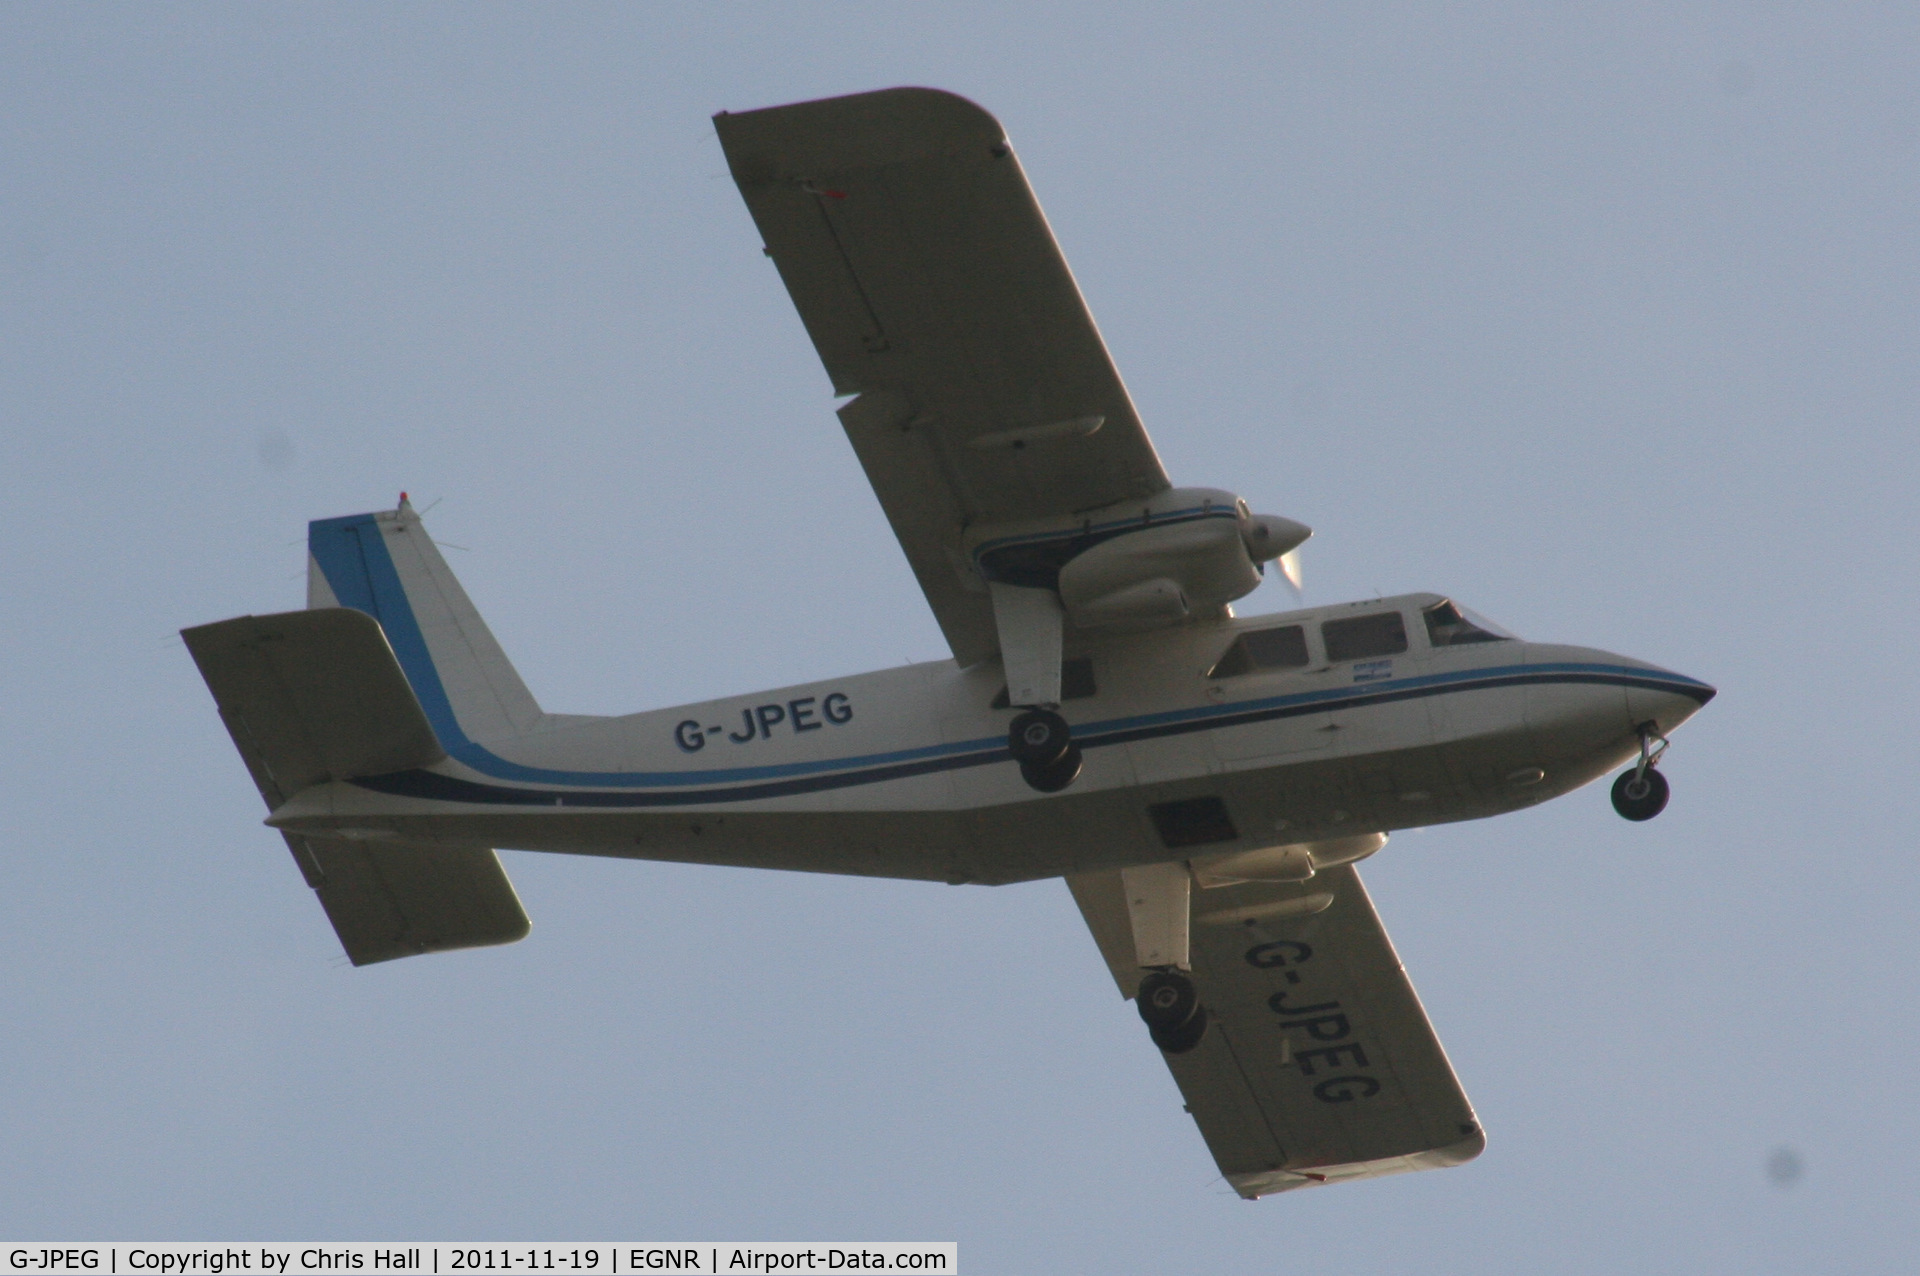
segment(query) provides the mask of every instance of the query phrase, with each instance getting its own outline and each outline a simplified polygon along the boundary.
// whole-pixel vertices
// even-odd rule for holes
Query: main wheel
[[[1658,770],[1648,769],[1641,778],[1636,776],[1637,768],[1623,773],[1614,782],[1611,792],[1612,803],[1618,814],[1631,821],[1646,821],[1659,814],[1666,807],[1670,794],[1669,784]]]
[[[1137,1011],[1150,1028],[1157,1031],[1172,1031],[1185,1026],[1200,1010],[1195,987],[1190,978],[1176,971],[1153,971],[1143,978],[1136,994]]]
[[[1149,1034],[1154,1044],[1167,1054],[1183,1054],[1197,1047],[1207,1031],[1209,1020],[1205,1007],[1196,1007],[1194,1015],[1181,1027],[1171,1030],[1150,1028]]]
[[[1024,765],[1044,768],[1062,759],[1067,753],[1072,744],[1069,724],[1058,714],[1045,709],[1029,709],[1014,717],[1009,729],[1009,749],[1013,757]]]
[[[1030,786],[1042,793],[1052,793],[1060,791],[1069,786],[1079,775],[1083,765],[1083,755],[1078,745],[1070,742],[1067,751],[1056,761],[1046,766],[1037,766],[1023,761],[1020,765],[1022,777]]]

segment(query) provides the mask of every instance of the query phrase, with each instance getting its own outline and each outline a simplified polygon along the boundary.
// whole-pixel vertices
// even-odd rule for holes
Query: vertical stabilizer
[[[366,612],[379,621],[421,705],[444,747],[457,754],[459,746],[531,732],[544,716],[427,533],[420,518],[404,497],[396,510],[313,521],[309,527],[309,608],[347,607]]]

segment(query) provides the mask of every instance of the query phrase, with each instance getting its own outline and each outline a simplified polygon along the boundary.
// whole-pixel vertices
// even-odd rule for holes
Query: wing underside
[[[843,424],[956,656],[967,665],[997,650],[991,603],[961,552],[963,531],[973,525],[1069,514],[1166,489],[1166,476],[999,123],[981,108],[954,95],[923,89],[897,89],[715,117],[733,176],[838,394],[860,396],[841,410]]]
[[[1192,977],[1212,1022],[1197,1049],[1165,1057],[1191,1113],[1228,1183],[1248,1198],[1305,1186],[1460,1164],[1482,1151],[1485,1136],[1353,866],[1323,871],[1304,884],[1251,883],[1194,892],[1191,938]],[[1124,994],[1130,996],[1139,979],[1117,872],[1069,878],[1073,893]]]

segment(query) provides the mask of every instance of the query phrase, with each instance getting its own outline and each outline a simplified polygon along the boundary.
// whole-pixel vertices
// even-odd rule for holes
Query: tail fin
[[[349,607],[378,619],[405,674],[442,745],[457,756],[466,744],[528,733],[544,716],[425,530],[421,520],[404,496],[396,510],[313,521],[309,528],[309,608]]]

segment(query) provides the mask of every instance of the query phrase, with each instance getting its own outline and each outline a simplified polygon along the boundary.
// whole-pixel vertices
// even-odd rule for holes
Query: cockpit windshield
[[[1430,643],[1434,648],[1479,643],[1515,640],[1516,635],[1446,599],[1422,609]]]

